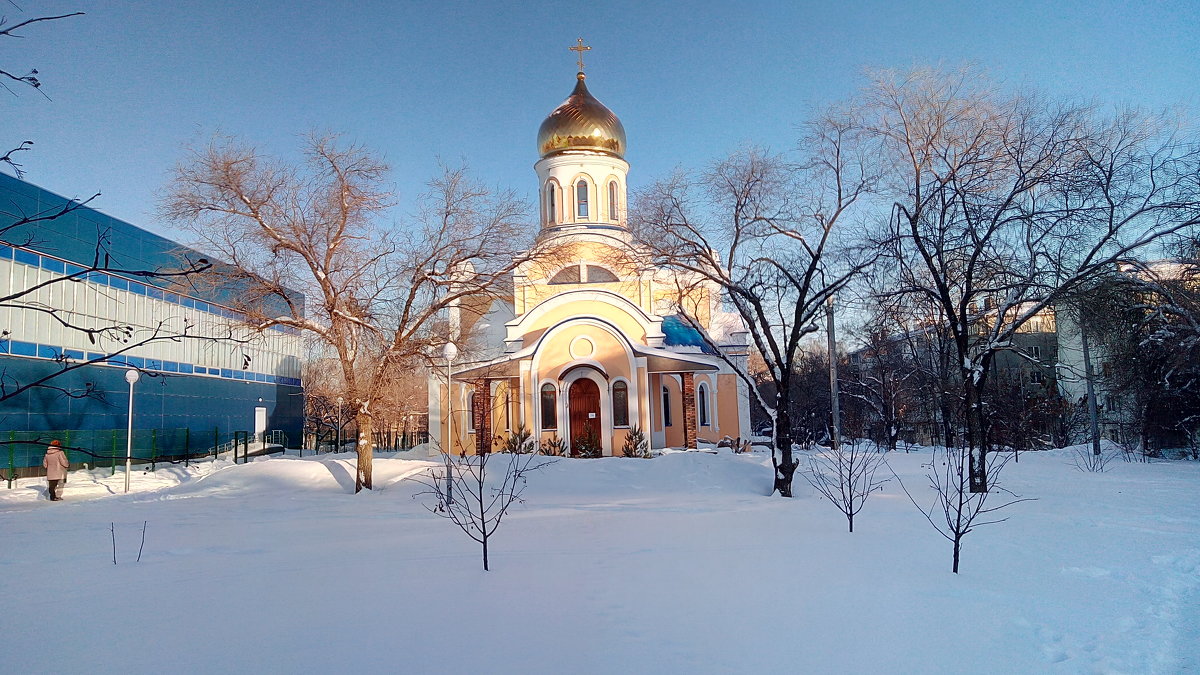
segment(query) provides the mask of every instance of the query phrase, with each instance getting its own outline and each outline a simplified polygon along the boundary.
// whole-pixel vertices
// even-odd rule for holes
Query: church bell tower
[[[621,121],[587,90],[582,53],[591,49],[579,38],[578,45],[570,48],[579,53],[577,81],[572,94],[544,120],[538,131],[538,150],[540,157],[534,168],[538,176],[542,235],[599,229],[625,229],[627,208],[626,176],[630,165],[624,160],[626,137]]]

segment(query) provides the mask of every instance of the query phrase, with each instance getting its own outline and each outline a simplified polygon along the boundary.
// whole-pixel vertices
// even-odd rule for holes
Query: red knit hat
[[[60,446],[61,444],[60,440],[56,439],[55,439],[50,442],[51,447],[52,446]]]

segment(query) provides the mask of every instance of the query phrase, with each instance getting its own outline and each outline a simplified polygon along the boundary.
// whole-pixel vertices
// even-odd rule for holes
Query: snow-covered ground
[[[562,460],[533,475],[525,499],[504,522],[492,545],[492,572],[482,572],[479,547],[422,506],[419,485],[402,479],[433,465],[425,461],[384,457],[375,464],[377,491],[352,495],[352,457],[270,458],[244,465],[210,464],[133,475],[133,493],[122,495],[123,476],[73,474],[60,504],[44,500],[44,481],[26,480],[0,494],[0,672],[143,673],[190,672],[599,673],[1200,673],[1200,463],[1112,464],[1103,475],[1078,472],[1066,451],[1022,455],[1002,476],[1009,489],[1035,500],[1012,507],[1009,521],[967,535],[961,575],[950,574],[950,546],[926,523],[893,481],[869,501],[850,535],[840,514],[802,485],[795,500],[766,497],[770,473],[767,455],[681,453],[650,460]],[[891,455],[891,464],[909,487],[923,494],[922,453]],[[144,521],[147,528],[141,562],[135,563]],[[118,564],[113,565],[110,523],[114,523]]]

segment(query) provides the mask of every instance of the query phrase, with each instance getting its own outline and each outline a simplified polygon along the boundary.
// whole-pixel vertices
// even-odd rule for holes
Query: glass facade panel
[[[14,252],[14,259],[18,262],[37,267],[40,263],[40,256],[24,249],[16,249]]]

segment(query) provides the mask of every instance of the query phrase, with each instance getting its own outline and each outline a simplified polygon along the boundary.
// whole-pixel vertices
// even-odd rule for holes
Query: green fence
[[[72,466],[86,465],[92,468],[109,468],[115,473],[117,466],[124,463],[127,451],[128,434],[126,429],[104,430],[0,431],[0,465],[6,468],[6,476],[0,479],[11,483],[15,477],[41,475],[43,458],[48,444],[55,439],[60,441]],[[134,429],[131,452],[134,463],[151,465],[152,470],[160,463],[185,463],[214,454],[214,449],[228,449],[234,439],[244,440],[249,433],[244,431],[223,431],[218,428],[202,429],[173,428],[169,429]]]

